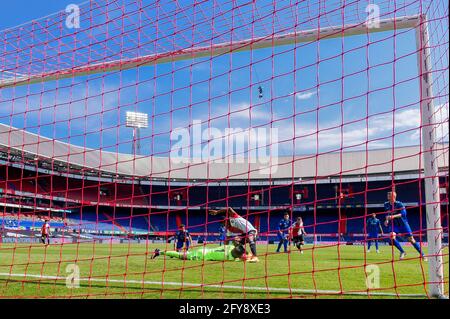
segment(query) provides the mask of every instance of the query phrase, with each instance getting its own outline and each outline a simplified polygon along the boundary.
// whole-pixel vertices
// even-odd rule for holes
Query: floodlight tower
[[[147,128],[148,126],[148,114],[136,112],[127,111],[126,114],[126,127],[134,128],[133,129],[133,135],[132,154],[135,155],[140,155],[141,146],[140,145],[140,129],[143,128]]]

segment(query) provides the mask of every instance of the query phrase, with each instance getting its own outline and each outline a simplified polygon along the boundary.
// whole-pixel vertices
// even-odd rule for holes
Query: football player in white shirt
[[[258,262],[259,260],[257,256],[256,247],[256,241],[257,231],[253,225],[249,221],[245,219],[235,212],[233,208],[229,207],[224,209],[218,210],[210,210],[210,215],[217,215],[222,213],[226,213],[225,226],[228,232],[235,234],[239,234],[242,239],[244,246],[247,242],[249,244],[252,255],[253,256],[246,261],[253,262]]]

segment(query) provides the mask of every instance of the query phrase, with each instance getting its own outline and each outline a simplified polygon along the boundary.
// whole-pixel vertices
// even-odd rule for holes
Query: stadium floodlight
[[[126,127],[134,128],[133,129],[133,133],[132,154],[135,155],[140,155],[141,146],[140,145],[140,129],[143,128],[147,128],[148,126],[148,114],[136,112],[128,111],[126,113]]]
[[[127,113],[126,111],[126,125],[127,127],[138,128],[147,128],[148,126],[148,114],[128,111]]]

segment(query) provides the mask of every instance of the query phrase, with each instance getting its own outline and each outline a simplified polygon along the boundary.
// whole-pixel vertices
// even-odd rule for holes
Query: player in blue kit
[[[192,240],[191,236],[187,230],[186,231],[185,225],[181,224],[175,236],[175,248],[177,252],[181,251],[185,245],[185,250],[188,251]]]
[[[425,262],[427,260],[424,255],[421,249],[420,244],[415,241],[412,231],[407,218],[407,213],[404,204],[401,202],[396,200],[397,195],[396,192],[388,192],[388,201],[384,203],[384,208],[388,215],[386,216],[385,225],[386,227],[390,226],[391,231],[391,241],[394,246],[400,251],[400,259],[402,259],[407,255],[397,239],[397,235],[401,236],[405,236],[407,239],[419,253]]]
[[[284,252],[287,253],[287,249],[289,241],[289,231],[292,224],[292,223],[289,217],[289,212],[285,212],[283,218],[279,223],[277,228],[278,232],[278,236],[279,242],[276,252],[279,253],[282,245],[284,246]]]
[[[379,253],[378,239],[380,233],[383,234],[383,231],[380,220],[377,218],[376,213],[372,213],[371,217],[368,218],[366,222],[366,228],[368,235],[367,241],[368,247],[367,253],[368,252],[370,252],[371,245],[373,240],[375,242],[376,252]]]
[[[221,246],[223,244],[225,244],[226,234],[226,228],[223,222],[221,222],[219,228],[219,238],[218,236],[219,246]]]

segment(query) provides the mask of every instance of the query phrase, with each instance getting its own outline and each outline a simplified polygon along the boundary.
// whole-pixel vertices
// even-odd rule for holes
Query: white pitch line
[[[394,297],[398,296],[403,297],[414,297],[425,298],[428,296],[424,294],[400,294],[381,292],[372,292],[368,293],[364,292],[350,292],[331,290],[315,290],[292,288],[293,289],[278,287],[266,287],[246,286],[207,284],[171,282],[146,281],[138,280],[127,280],[91,278],[80,278],[81,281],[117,283],[135,284],[146,285],[171,286],[181,286],[184,288],[198,287],[227,289],[238,290],[251,290],[260,291],[279,292],[294,293],[317,294],[353,295],[368,296],[390,296]],[[66,280],[66,277],[57,276],[37,275],[30,274],[0,273],[0,277],[12,277],[35,278],[47,280]]]

